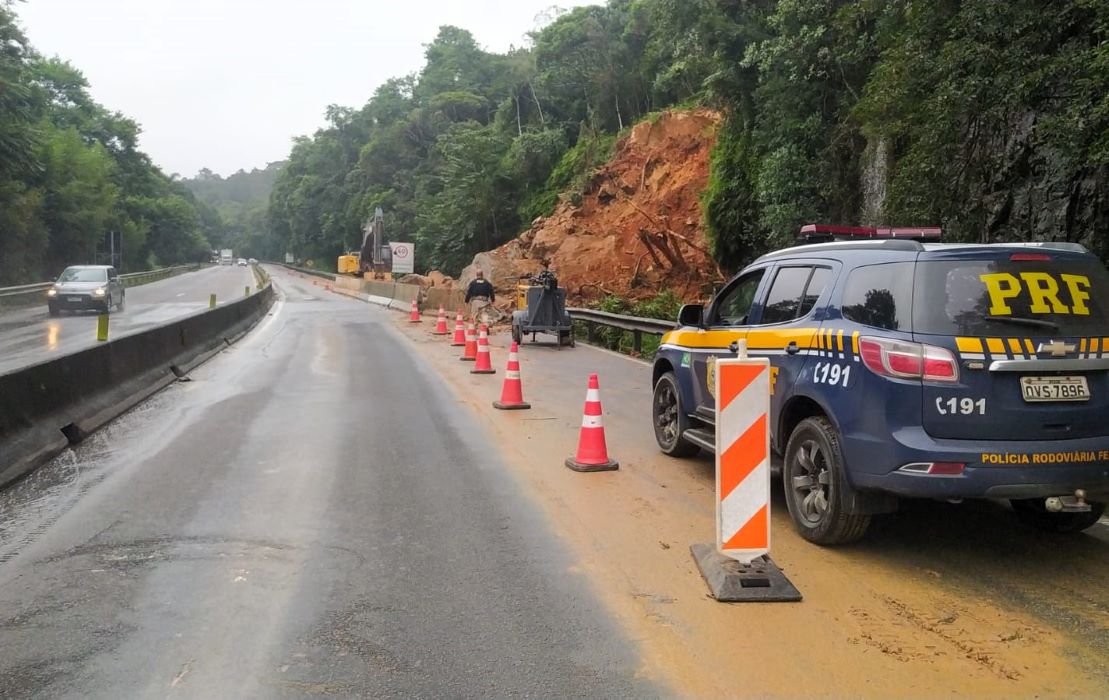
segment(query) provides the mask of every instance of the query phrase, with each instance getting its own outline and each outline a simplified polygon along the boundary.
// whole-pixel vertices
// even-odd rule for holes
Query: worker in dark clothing
[[[479,269],[476,273],[476,278],[467,286],[464,302],[470,305],[471,317],[474,323],[490,323],[487,319],[491,305],[495,299],[495,292],[492,284],[484,278],[483,271]]]

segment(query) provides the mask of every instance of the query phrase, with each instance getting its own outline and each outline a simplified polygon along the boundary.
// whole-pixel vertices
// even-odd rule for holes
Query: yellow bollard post
[[[217,303],[217,298],[216,294],[211,294],[209,300],[209,308],[212,309],[216,307]]]
[[[96,335],[97,341],[107,341],[109,334],[109,314],[99,314],[97,318],[97,326]]]

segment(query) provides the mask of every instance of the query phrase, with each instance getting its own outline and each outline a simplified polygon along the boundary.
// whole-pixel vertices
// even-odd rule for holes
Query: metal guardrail
[[[134,286],[177,274],[185,271],[199,269],[199,264],[176,266],[132,273],[121,274],[120,277],[125,287]],[[25,302],[29,300],[20,300],[19,297],[34,295],[44,292],[53,286],[54,282],[47,282],[7,287],[0,287],[0,306],[6,302],[11,303]]]
[[[573,321],[581,321],[586,325],[587,342],[595,343],[597,339],[596,327],[601,326],[614,328],[632,333],[632,343],[634,352],[638,355],[642,353],[642,334],[661,336],[676,327],[675,322],[658,319],[624,315],[584,308],[566,308]]]

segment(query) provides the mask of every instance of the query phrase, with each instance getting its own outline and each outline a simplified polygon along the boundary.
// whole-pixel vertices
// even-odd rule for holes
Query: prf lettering
[[[979,275],[987,289],[991,305],[989,309],[989,315],[1002,316],[1012,315],[1012,310],[1007,301],[1019,296],[1026,290],[1031,302],[1029,308],[1032,314],[1064,314],[1089,315],[1089,309],[1086,303],[1090,296],[1088,292],[1091,286],[1088,277],[1080,275],[1062,274],[1058,276],[1066,288],[1071,305],[1064,304],[1060,297],[1060,284],[1053,275],[1043,272],[1021,272],[1019,276],[1009,273],[993,273]]]

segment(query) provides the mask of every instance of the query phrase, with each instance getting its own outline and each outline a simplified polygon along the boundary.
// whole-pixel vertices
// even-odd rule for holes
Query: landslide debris
[[[463,270],[456,284],[464,289],[480,267],[498,290],[498,305],[511,302],[516,277],[537,273],[547,262],[557,274],[571,305],[581,305],[612,294],[632,301],[648,298],[667,288],[685,300],[705,299],[723,276],[709,253],[698,199],[708,180],[709,156],[722,115],[717,112],[701,108],[693,111],[669,111],[635,126],[616,145],[613,157],[590,178],[583,192],[564,195],[552,215],[536,219],[528,230],[499,248],[476,255],[471,264]]]

